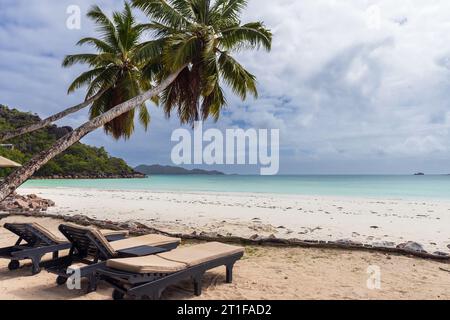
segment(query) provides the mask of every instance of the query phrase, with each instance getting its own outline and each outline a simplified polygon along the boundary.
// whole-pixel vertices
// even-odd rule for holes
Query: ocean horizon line
[[[63,179],[31,180],[23,184],[24,188],[42,187],[53,188],[63,187],[79,189],[120,190],[141,190],[179,192],[237,192],[241,193],[301,195],[322,196],[339,196],[365,198],[385,198],[426,199],[432,198],[450,200],[450,196],[446,190],[450,190],[450,180],[448,175],[427,175],[423,176],[407,175],[281,175],[271,176],[249,175],[151,175],[146,178],[136,179]]]
[[[388,173],[383,174],[385,173],[380,174],[376,173],[324,173],[307,173],[309,174],[304,173],[306,174],[281,174],[265,176],[265,177],[276,176],[450,176],[450,173],[436,173],[419,175],[415,174],[397,173],[398,174]],[[224,175],[233,176],[233,175],[238,176],[261,176],[263,175],[255,174],[230,174],[224,173]],[[206,174],[198,174],[201,175],[208,175]],[[157,174],[160,175],[165,175],[163,174]],[[188,175],[190,174],[185,174]]]

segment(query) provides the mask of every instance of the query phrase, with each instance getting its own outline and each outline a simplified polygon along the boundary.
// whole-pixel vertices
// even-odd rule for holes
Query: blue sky
[[[450,3],[445,0],[424,1],[420,0],[377,1],[347,0],[250,0],[243,21],[262,20],[274,31],[273,52],[242,52],[237,56],[247,68],[258,77],[260,99],[243,102],[228,93],[229,106],[217,126],[222,129],[231,127],[280,129],[280,173],[322,174],[333,173],[409,173],[420,171],[431,173],[450,173],[450,23]],[[108,12],[122,7],[123,1],[113,0],[0,0],[0,103],[37,113],[43,117],[82,101],[84,90],[69,96],[65,93],[69,83],[83,68],[61,69],[63,55],[81,51],[75,44],[81,37],[95,34],[93,26],[84,16],[91,4],[98,4]],[[160,110],[150,105],[153,121],[149,132],[138,129],[132,140],[116,142],[100,130],[86,137],[82,142],[105,147],[112,155],[122,157],[134,165],[145,163],[170,164],[171,132],[179,126],[177,119],[166,120]],[[83,14],[81,30],[66,29],[67,10],[68,5],[79,5]],[[86,121],[86,112],[81,112],[57,124],[76,126]],[[228,172],[255,173],[257,167],[214,167]]]

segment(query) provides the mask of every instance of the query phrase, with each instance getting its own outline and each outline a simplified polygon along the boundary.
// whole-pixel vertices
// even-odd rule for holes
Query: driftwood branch
[[[424,252],[417,252],[394,247],[379,247],[366,244],[350,243],[345,243],[329,241],[305,240],[295,239],[263,238],[255,240],[234,236],[227,237],[218,235],[214,236],[206,234],[191,234],[169,233],[135,222],[117,222],[96,220],[82,215],[68,216],[40,213],[27,213],[16,213],[0,215],[0,220],[12,216],[22,216],[40,218],[51,218],[57,220],[61,220],[86,226],[94,226],[102,229],[119,230],[125,230],[129,231],[131,235],[138,236],[153,233],[161,234],[167,236],[180,238],[184,240],[213,241],[246,245],[295,247],[323,249],[350,250],[387,253],[413,257],[450,263],[450,256],[444,256],[432,254]]]

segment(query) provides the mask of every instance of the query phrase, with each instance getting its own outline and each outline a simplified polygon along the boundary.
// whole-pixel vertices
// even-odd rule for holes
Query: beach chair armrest
[[[83,277],[84,277],[91,274],[95,274],[96,271],[106,268],[106,262],[98,262],[100,263],[95,263],[83,266],[79,268],[80,276]],[[69,270],[72,268],[69,266],[66,273],[70,274]]]
[[[16,250],[15,247],[16,246],[12,246],[8,247],[0,248],[0,256],[7,256],[11,255],[12,252]]]
[[[129,248],[117,251],[120,257],[136,257],[152,255],[161,253],[169,251],[167,249],[158,247],[146,246],[136,246],[138,247]]]
[[[57,252],[62,250],[66,250],[71,248],[71,244],[69,243],[62,243],[64,244],[60,244],[49,246],[40,247],[27,249],[14,252],[11,253],[12,256],[16,258],[23,259],[27,258],[31,256],[44,255],[48,253],[52,253]]]
[[[119,278],[136,277],[136,274],[131,272],[122,271],[106,267],[100,270],[98,270],[98,273],[101,275],[115,278]]]
[[[111,242],[116,241],[122,240],[126,239],[126,236],[123,234],[115,234],[111,235],[106,235],[105,238],[109,241]]]

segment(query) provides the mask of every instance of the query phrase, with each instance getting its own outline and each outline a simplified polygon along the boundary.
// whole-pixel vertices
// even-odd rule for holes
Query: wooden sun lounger
[[[111,242],[108,241],[97,229],[69,224],[65,224],[58,226],[61,233],[70,241],[71,245],[68,256],[59,258],[48,262],[44,264],[46,270],[58,276],[56,282],[60,285],[65,284],[71,275],[71,270],[77,270],[78,274],[81,278],[87,278],[89,282],[88,292],[95,291],[97,285],[96,270],[106,267],[105,261],[109,259],[128,257],[134,257],[150,255],[167,251],[176,248],[179,244],[181,240],[176,238],[153,234]]]
[[[71,245],[67,240],[59,237],[44,227],[36,223],[6,223],[3,227],[20,237],[13,246],[2,248],[0,250],[0,258],[11,260],[8,266],[8,270],[17,270],[20,266],[20,261],[29,259],[32,263],[32,275],[38,274],[41,270],[41,259],[47,254],[52,254],[54,259],[57,259],[60,251],[66,250],[70,249]],[[103,235],[110,241],[124,239],[129,233],[125,231],[102,231]]]
[[[108,260],[103,268],[97,270],[98,278],[107,282],[114,288],[113,299],[118,300],[122,299],[126,296],[139,299],[160,299],[162,292],[169,286],[177,283],[185,279],[192,278],[194,283],[194,292],[197,296],[201,295],[202,289],[202,280],[203,276],[207,271],[220,266],[226,266],[226,282],[231,284],[232,280],[233,268],[236,262],[243,257],[244,249],[240,247],[228,245],[216,242],[212,242],[174,250],[165,253],[144,257],[117,259]]]

